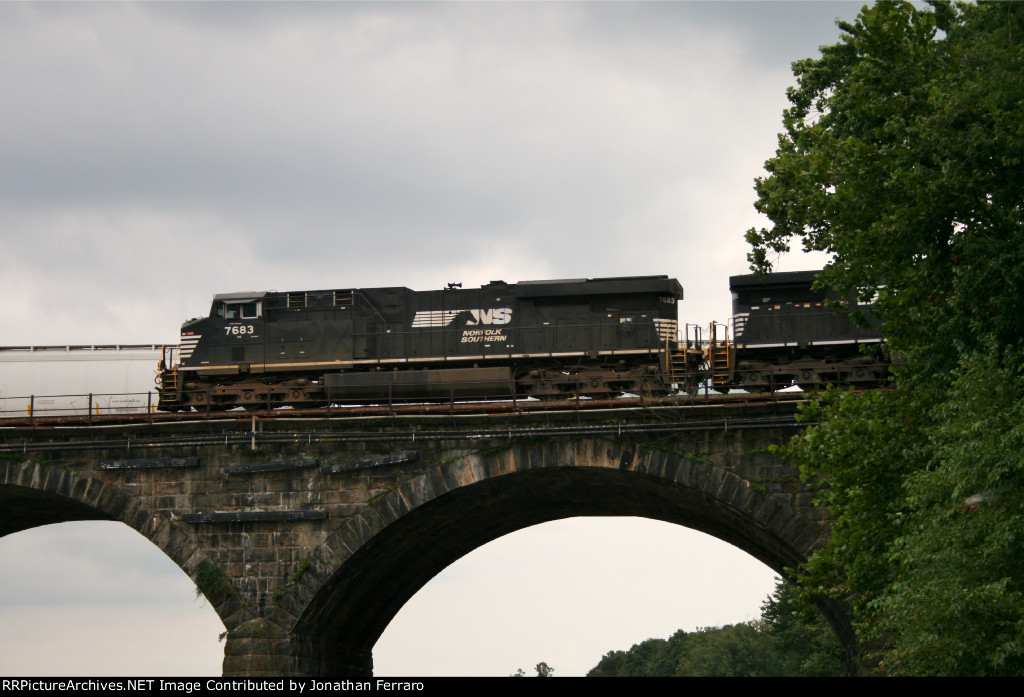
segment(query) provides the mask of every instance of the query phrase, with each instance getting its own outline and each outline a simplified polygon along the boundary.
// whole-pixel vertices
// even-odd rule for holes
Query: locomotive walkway
[[[223,670],[226,676],[321,675],[370,675],[373,645],[403,604],[437,573],[476,547],[523,527],[572,516],[640,516],[676,523],[711,534],[750,553],[781,574],[806,559],[828,534],[824,511],[812,507],[813,494],[802,486],[795,471],[764,450],[786,441],[802,427],[794,417],[800,394],[790,398],[697,401],[653,406],[627,401],[607,409],[485,414],[398,414],[349,417],[258,418],[240,413],[209,420],[41,428],[0,426],[0,535],[55,522],[92,519],[120,520],[139,531],[172,558],[206,595],[228,629]],[[822,608],[848,640],[848,622],[838,608]]]

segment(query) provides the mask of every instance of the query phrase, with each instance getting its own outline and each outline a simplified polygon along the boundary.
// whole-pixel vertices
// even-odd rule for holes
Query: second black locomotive
[[[723,386],[740,387],[751,392],[766,392],[797,385],[807,391],[829,384],[858,387],[873,387],[885,384],[888,378],[889,359],[885,352],[881,323],[872,313],[873,305],[858,303],[855,297],[843,298],[832,292],[817,291],[812,287],[819,271],[776,272],[768,276],[752,275],[732,276],[730,280],[733,302],[732,333],[728,379],[716,381]],[[860,309],[865,321],[862,325],[852,318],[851,308]]]

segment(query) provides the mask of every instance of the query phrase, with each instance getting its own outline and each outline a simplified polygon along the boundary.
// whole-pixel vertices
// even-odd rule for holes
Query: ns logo
[[[512,308],[493,308],[489,309],[474,309],[417,311],[412,323],[412,327],[443,327],[449,325],[458,318],[465,318],[467,326],[496,325],[504,325],[510,323],[512,316]]]
[[[487,325],[503,325],[511,322],[512,308],[494,308],[492,309],[481,309],[469,310],[472,318],[467,321],[466,326]]]

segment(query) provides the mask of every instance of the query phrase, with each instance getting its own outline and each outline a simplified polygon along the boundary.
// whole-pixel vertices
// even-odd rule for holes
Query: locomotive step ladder
[[[177,368],[161,372],[161,387],[164,392],[173,393],[177,393],[178,383],[178,373]]]
[[[679,347],[670,353],[670,373],[673,382],[680,382],[689,369],[689,364],[688,357],[690,353],[685,347]]]
[[[668,370],[670,382],[681,385],[686,384],[696,384],[700,379],[699,374],[706,361],[704,342],[702,336],[703,328],[696,325],[685,325],[683,341],[677,341],[674,346],[669,346],[667,351],[668,361]]]
[[[732,369],[731,360],[731,350],[728,325],[711,321],[708,344],[708,361],[711,372],[713,385],[724,385],[730,382]]]
[[[157,380],[162,402],[176,402],[179,388],[179,376],[177,362],[179,346],[163,346],[161,362],[159,368]]]

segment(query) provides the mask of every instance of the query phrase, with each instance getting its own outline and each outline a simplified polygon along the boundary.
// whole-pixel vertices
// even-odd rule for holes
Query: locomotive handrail
[[[158,393],[152,390],[144,392],[106,393],[83,393],[4,396],[0,398],[0,421],[8,419],[28,418],[32,420],[49,417],[72,416],[89,417],[110,415],[145,414],[152,415],[156,410]]]
[[[12,346],[0,346],[0,353],[33,353],[52,352],[103,351],[121,351],[144,350],[155,351],[161,348],[162,344],[92,344],[78,345],[64,344],[62,345],[34,345]]]
[[[180,344],[161,345],[161,361],[160,366],[161,370],[169,370],[180,365]]]

